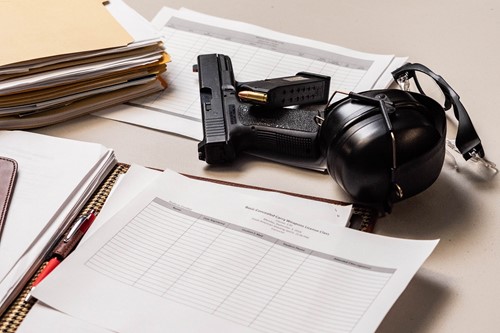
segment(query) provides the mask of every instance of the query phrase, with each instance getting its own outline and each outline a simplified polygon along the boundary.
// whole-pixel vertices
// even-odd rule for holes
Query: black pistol
[[[220,164],[233,161],[240,151],[265,152],[303,159],[315,159],[319,157],[318,128],[314,118],[318,113],[310,110],[292,109],[283,107],[290,105],[325,104],[328,100],[330,77],[302,72],[296,76],[243,83],[239,83],[235,80],[231,60],[228,56],[220,54],[199,55],[194,70],[198,72],[204,138],[198,145],[199,159],[211,164]]]

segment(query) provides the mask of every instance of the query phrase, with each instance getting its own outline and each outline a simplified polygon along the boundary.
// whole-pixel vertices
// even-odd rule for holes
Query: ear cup
[[[332,105],[327,111],[320,132],[320,142],[323,152],[327,159],[328,172],[337,183],[358,202],[380,207],[390,205],[395,201],[402,200],[394,195],[394,189],[396,185],[402,190],[403,198],[407,198],[421,192],[433,183],[439,174],[443,164],[445,151],[446,119],[442,107],[432,99],[419,94],[397,90],[379,90],[360,93],[370,97],[385,95],[392,105],[389,117],[391,122],[395,139],[396,170],[392,168],[393,160],[392,141],[380,107],[368,104],[352,98],[346,98]]]

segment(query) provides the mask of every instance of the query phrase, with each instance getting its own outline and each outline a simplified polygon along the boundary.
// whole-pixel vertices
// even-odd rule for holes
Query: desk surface
[[[182,6],[212,15],[248,22],[278,31],[339,45],[366,52],[407,56],[411,61],[423,63],[443,76],[460,95],[482,140],[489,159],[500,163],[500,150],[496,147],[500,117],[494,102],[500,88],[498,77],[498,64],[500,20],[500,2],[493,0],[469,2],[423,0],[411,3],[393,0],[377,1],[313,1],[306,9],[302,0],[256,0],[249,2],[230,0],[197,1],[192,0],[125,0],[148,19],[152,18],[163,5],[178,8]],[[500,317],[497,313],[500,302],[500,289],[497,285],[500,268],[498,257],[500,251],[500,176],[489,182],[478,181],[465,170],[458,172],[445,165],[440,177],[432,187],[418,196],[396,205],[392,214],[379,220],[376,233],[415,239],[442,239],[437,248],[412,281],[380,326],[378,332],[488,332],[500,327]],[[328,175],[288,167],[246,156],[230,167],[211,169],[197,159],[197,142],[169,134],[90,116],[86,116],[67,123],[35,130],[40,133],[101,143],[115,150],[120,161],[160,168],[168,168],[180,172],[348,201],[349,199]]]

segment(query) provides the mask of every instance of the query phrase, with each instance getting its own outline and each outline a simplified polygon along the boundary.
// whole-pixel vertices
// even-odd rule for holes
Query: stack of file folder
[[[41,1],[18,0],[14,1],[0,1],[0,41],[2,48],[0,55],[0,129],[27,129],[53,124],[165,89],[167,85],[162,76],[170,59],[164,47],[161,36],[145,19],[120,0],[77,0],[65,1],[47,0]]]

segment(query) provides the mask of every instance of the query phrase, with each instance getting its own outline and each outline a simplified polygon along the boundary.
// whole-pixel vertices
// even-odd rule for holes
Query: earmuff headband
[[[416,76],[415,71],[421,72],[431,77],[439,86],[446,98],[445,105],[445,110],[448,110],[453,105],[454,114],[458,122],[458,128],[456,140],[456,145],[465,160],[467,160],[472,157],[479,157],[483,158],[485,154],[479,137],[465,108],[461,102],[459,96],[444,79],[422,64],[416,63],[408,63],[392,72],[393,76],[397,83],[413,78],[420,93],[425,95]]]

